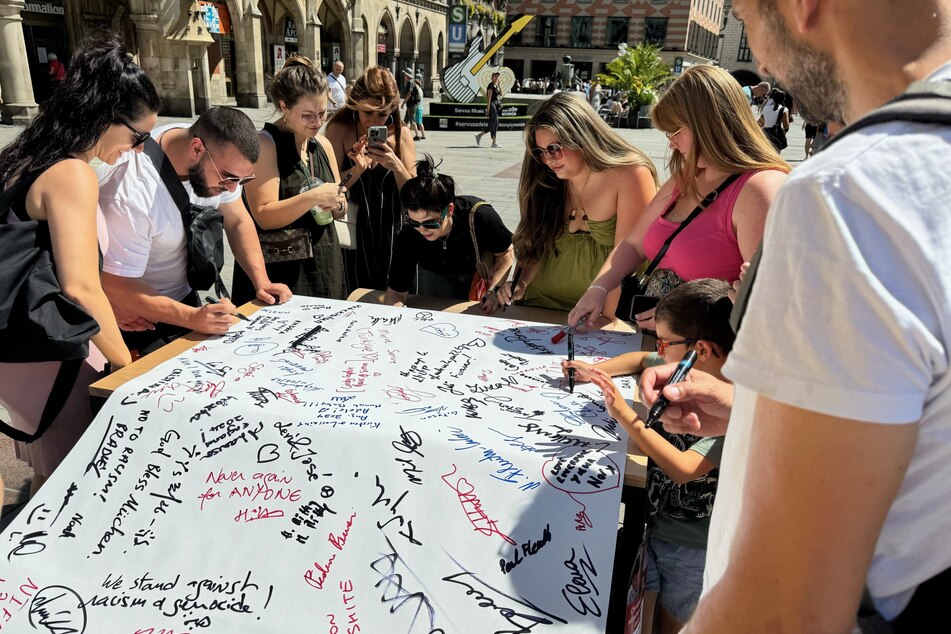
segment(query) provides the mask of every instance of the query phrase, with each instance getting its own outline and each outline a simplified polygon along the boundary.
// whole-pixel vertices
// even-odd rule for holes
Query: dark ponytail
[[[13,142],[0,152],[0,187],[23,172],[42,172],[54,163],[73,154],[90,150],[110,126],[124,120],[131,121],[159,110],[160,100],[152,82],[115,37],[96,39],[83,44],[73,57],[67,75],[40,110],[39,114]]]
[[[438,166],[430,155],[424,154],[425,158],[417,162],[417,176],[406,182],[401,191],[400,196],[404,209],[440,211],[455,199],[455,190],[454,179],[448,175],[435,172]]]

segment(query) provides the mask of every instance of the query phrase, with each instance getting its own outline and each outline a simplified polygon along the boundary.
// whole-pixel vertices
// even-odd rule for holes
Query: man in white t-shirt
[[[333,71],[328,77],[328,83],[330,88],[331,100],[328,105],[328,109],[332,114],[346,106],[346,97],[347,79],[343,76],[344,66],[342,61],[338,60],[333,63]]]
[[[123,333],[130,349],[144,352],[160,339],[169,339],[191,330],[211,334],[225,333],[234,321],[235,308],[229,300],[203,305],[187,281],[187,258],[184,228],[180,212],[151,159],[143,152],[129,152],[113,165],[101,165],[97,171],[100,179],[100,204],[109,234],[109,246],[103,258],[103,288],[114,306],[120,323],[155,325],[155,330]],[[258,135],[251,120],[237,109],[216,107],[202,114],[194,124],[181,123],[157,127],[151,133],[170,160],[193,204],[215,207],[221,212],[227,237],[236,260],[254,282],[258,299],[268,303],[285,301],[292,296],[287,286],[269,282],[254,224],[241,199],[241,183],[254,177],[253,168],[259,149]]]
[[[685,631],[692,632],[851,632],[865,587],[875,607],[896,632],[937,631],[921,625],[924,619],[940,630],[951,565],[951,288],[951,175],[941,167],[951,163],[951,127],[892,121],[869,126],[844,137],[794,170],[774,200],[767,219],[761,259],[748,278],[749,301],[725,375],[736,383],[735,394],[697,374],[687,383],[664,390],[676,402],[665,424],[673,431],[708,431],[732,405],[709,540],[704,595]],[[901,2],[887,0],[733,0],[734,13],[744,21],[750,45],[760,63],[794,92],[805,116],[820,120],[853,122],[899,94],[915,79],[951,80],[951,1]],[[645,399],[650,403],[670,370],[644,372]]]

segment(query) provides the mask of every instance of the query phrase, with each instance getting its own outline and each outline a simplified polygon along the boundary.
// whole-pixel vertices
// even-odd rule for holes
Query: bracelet
[[[588,290],[595,289],[603,291],[605,295],[609,294],[607,289],[601,286],[591,284],[588,288]]]
[[[494,285],[489,287],[486,291],[486,293],[490,293],[497,294],[498,290],[498,288]]]

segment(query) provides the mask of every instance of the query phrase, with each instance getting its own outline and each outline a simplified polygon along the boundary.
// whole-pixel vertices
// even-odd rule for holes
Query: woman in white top
[[[787,147],[786,136],[790,123],[788,110],[784,105],[786,95],[781,89],[773,91],[770,99],[763,108],[758,122],[778,152]]]

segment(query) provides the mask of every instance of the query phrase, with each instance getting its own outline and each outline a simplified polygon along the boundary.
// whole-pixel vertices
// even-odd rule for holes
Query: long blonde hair
[[[697,163],[701,153],[712,168],[732,174],[767,169],[776,169],[788,173],[791,169],[768,140],[755,119],[748,101],[739,84],[726,70],[710,65],[698,65],[687,68],[652,108],[650,116],[655,127],[672,134],[684,126],[691,131],[694,141],[688,155],[674,150],[668,162],[668,168],[680,191],[685,195],[699,197],[697,182],[699,171]]]
[[[601,119],[578,92],[562,92],[554,95],[543,103],[526,127],[524,135],[526,150],[522,165],[519,188],[521,219],[513,237],[513,241],[518,259],[527,262],[538,262],[551,252],[557,253],[556,242],[564,230],[566,181],[561,180],[546,166],[533,159],[530,151],[536,147],[535,136],[537,130],[544,129],[554,134],[563,148],[580,151],[588,168],[595,172],[606,172],[619,168],[633,166],[648,168],[657,185],[656,168],[646,154],[623,139]]]

